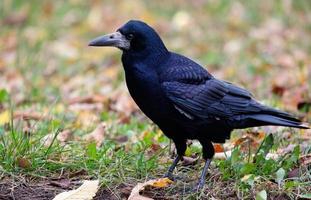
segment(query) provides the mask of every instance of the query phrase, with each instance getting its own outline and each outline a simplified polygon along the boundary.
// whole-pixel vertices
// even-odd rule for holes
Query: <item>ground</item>
[[[95,199],[126,199],[136,184],[161,177],[172,162],[174,147],[155,125],[141,113],[130,97],[124,83],[124,74],[120,60],[121,52],[111,48],[91,48],[86,45],[90,40],[100,35],[114,31],[130,19],[141,19],[156,28],[169,49],[192,58],[204,66],[216,77],[233,82],[249,90],[263,103],[289,112],[306,122],[311,122],[311,12],[311,4],[308,0],[264,1],[190,1],[176,0],[164,2],[138,0],[132,1],[85,1],[81,0],[59,1],[34,1],[5,0],[0,3],[0,199],[52,199],[56,194],[79,187],[84,180],[100,180],[100,187]],[[235,131],[225,145],[214,144],[219,156],[212,162],[204,189],[197,193],[190,192],[199,177],[203,164],[201,157],[201,147],[195,140],[188,145],[186,162],[180,164],[174,173],[177,178],[173,184],[164,188],[147,187],[141,194],[157,199],[286,199],[311,198],[310,153],[311,131],[277,127],[263,127]]]

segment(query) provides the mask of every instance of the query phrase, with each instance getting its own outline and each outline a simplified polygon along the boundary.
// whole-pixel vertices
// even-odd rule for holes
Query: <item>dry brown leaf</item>
[[[148,181],[143,183],[139,183],[133,188],[131,193],[129,197],[128,196],[128,200],[153,200],[152,198],[146,197],[139,194],[140,192],[140,191],[144,190],[145,187],[148,186],[159,188],[163,188],[166,187],[172,183],[174,182],[167,178],[161,178],[159,179],[150,180]]]
[[[311,165],[311,152],[310,154],[304,155],[299,158],[299,162],[300,164],[305,166],[310,165]]]
[[[100,95],[90,95],[92,96],[78,97],[77,97],[70,99],[67,101],[69,105],[79,103],[86,103],[90,104],[95,103],[104,103],[108,101],[107,97]]]
[[[57,135],[56,140],[60,142],[63,145],[65,145],[67,141],[72,140],[73,138],[73,133],[69,130],[64,130],[62,131]],[[48,134],[41,139],[41,141],[43,144],[43,145],[47,147],[51,145],[55,136],[55,133],[52,133]]]
[[[124,92],[116,92],[111,98],[112,103],[110,106],[110,108],[114,111],[115,111],[119,113],[123,113],[127,116],[129,116],[134,112],[138,110],[138,109],[135,103],[129,95]]]
[[[184,156],[183,157],[182,165],[184,166],[193,165],[198,161],[198,157],[195,158]]]
[[[46,120],[50,119],[50,117],[45,115],[45,114],[33,111],[32,112],[26,111],[15,111],[13,114],[13,118],[15,119],[32,120]]]
[[[63,144],[66,144],[64,143],[70,140],[72,140],[73,136],[73,134],[71,130],[64,130],[62,131],[58,134],[57,139],[59,141]]]
[[[155,152],[161,149],[161,146],[159,144],[153,143],[152,143],[150,148],[151,148],[152,151]]]
[[[18,156],[17,161],[18,166],[25,169],[30,167],[31,165],[31,161],[30,163],[29,159],[23,157],[19,157]]]
[[[102,143],[105,135],[106,129],[106,123],[103,122],[101,123],[97,126],[95,130],[94,130],[90,133],[84,136],[84,139],[89,142],[96,142],[96,146],[99,147]]]
[[[99,187],[99,182],[100,181],[96,180],[91,181],[85,180],[83,184],[78,188],[77,189],[66,192],[61,193],[55,196],[53,200],[76,200],[80,199],[87,200],[91,200],[95,196],[97,191]]]
[[[71,111],[78,113],[79,113],[79,115],[77,116],[81,117],[80,115],[80,113],[83,113],[82,116],[86,114],[86,115],[90,114],[88,113],[95,114],[99,112],[103,111],[104,107],[105,106],[101,103],[91,103],[93,104],[87,103],[75,103],[77,104],[72,104],[68,106],[68,110]]]
[[[279,96],[282,96],[284,93],[286,89],[284,86],[276,84],[277,83],[273,83],[272,86],[272,87],[271,91],[275,94]]]

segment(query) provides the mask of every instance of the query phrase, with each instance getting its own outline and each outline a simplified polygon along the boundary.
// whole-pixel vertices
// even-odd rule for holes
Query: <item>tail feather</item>
[[[302,122],[298,119],[294,117],[290,114],[286,112],[282,111],[272,108],[268,107],[264,112],[265,114],[269,114],[273,116],[279,117],[283,119],[287,119],[294,122],[298,122],[300,123]]]
[[[302,123],[301,121],[297,119],[292,117],[278,116],[267,114],[254,114],[256,115],[251,115],[247,117],[256,121],[262,125],[273,125],[291,127],[305,129],[309,129],[310,127],[306,124]]]

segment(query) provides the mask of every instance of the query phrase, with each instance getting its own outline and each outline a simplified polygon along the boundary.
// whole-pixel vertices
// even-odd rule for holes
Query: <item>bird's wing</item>
[[[176,80],[172,81],[166,81],[162,82],[162,86],[167,96],[171,101],[178,109],[183,111],[191,115],[202,118],[228,118],[232,116],[247,113],[255,113],[261,111],[261,105],[252,99],[252,95],[246,90],[236,86],[230,83],[219,80],[212,77],[203,81],[199,83],[196,83],[190,79],[181,81]]]

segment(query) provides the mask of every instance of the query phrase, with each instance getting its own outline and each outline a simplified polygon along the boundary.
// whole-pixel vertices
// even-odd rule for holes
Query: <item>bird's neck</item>
[[[149,49],[145,49],[144,51],[138,52],[123,52],[122,57],[122,62],[125,69],[126,71],[126,68],[131,67],[131,68],[135,65],[139,63],[140,65],[142,64],[147,67],[153,68],[156,67],[168,57],[169,57],[170,52],[165,48],[151,48]]]

